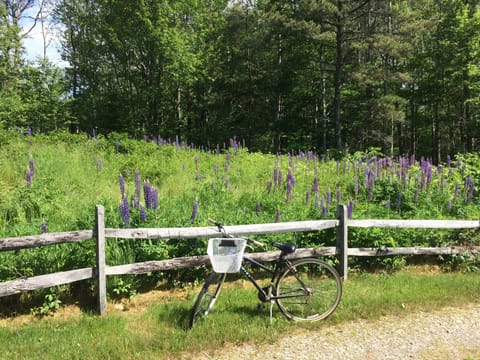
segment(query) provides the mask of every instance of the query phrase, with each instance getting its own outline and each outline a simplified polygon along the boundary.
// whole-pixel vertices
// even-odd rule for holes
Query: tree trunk
[[[336,56],[334,77],[333,81],[334,91],[333,107],[335,132],[335,145],[338,150],[343,149],[342,140],[341,107],[341,84],[342,86],[341,78],[344,61],[343,43],[344,41],[344,18],[342,12],[342,1],[338,1],[337,5],[338,7],[338,14],[336,18]]]

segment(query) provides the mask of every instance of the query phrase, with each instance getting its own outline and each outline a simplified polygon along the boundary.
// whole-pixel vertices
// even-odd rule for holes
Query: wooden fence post
[[[340,275],[343,276],[344,281],[347,280],[348,274],[348,218],[347,207],[344,205],[339,205],[337,209],[337,216],[339,220],[339,225],[337,229],[336,248],[337,246],[337,255],[339,262],[337,269]]]
[[[100,205],[96,205],[96,227],[95,231],[96,241],[96,273],[97,281],[98,293],[99,315],[106,315],[106,307],[107,303],[106,296],[106,278],[105,269],[106,265],[105,260],[105,228],[104,211],[104,207]]]

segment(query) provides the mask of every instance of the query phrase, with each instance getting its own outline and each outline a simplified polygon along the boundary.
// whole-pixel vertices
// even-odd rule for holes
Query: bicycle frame
[[[298,295],[285,296],[273,296],[266,293],[264,289],[258,283],[255,279],[245,267],[243,263],[246,262],[258,267],[267,272],[271,275],[270,286],[274,285],[278,275],[282,273],[284,268],[284,264],[289,268],[289,262],[281,257],[280,258],[280,266],[277,264],[272,267],[269,267],[262,263],[251,258],[247,256],[243,256],[243,262],[241,267],[240,270],[247,278],[253,285],[264,297],[268,301],[275,301],[279,299],[298,297]],[[298,281],[304,286],[303,282],[297,278]]]

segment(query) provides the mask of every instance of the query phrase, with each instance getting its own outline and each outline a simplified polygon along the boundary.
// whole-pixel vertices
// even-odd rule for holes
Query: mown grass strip
[[[197,290],[188,292],[185,296],[165,298],[159,303],[151,304],[144,312],[116,314],[100,317],[86,313],[68,320],[49,319],[37,320],[21,325],[3,325],[0,329],[1,358],[17,359],[174,359],[185,353],[209,352],[226,345],[247,342],[259,343],[272,342],[286,332],[298,329],[324,332],[331,325],[361,318],[373,320],[388,314],[407,314],[418,311],[429,311],[444,307],[460,307],[466,304],[477,303],[480,290],[480,276],[476,274],[448,273],[420,274],[401,272],[392,275],[380,274],[366,274],[353,276],[345,283],[342,301],[336,312],[328,319],[315,323],[296,323],[287,321],[278,310],[274,309],[274,320],[270,323],[267,306],[257,310],[257,299],[255,291],[241,280],[230,284],[224,289],[211,314],[193,329],[188,330],[188,318]]]

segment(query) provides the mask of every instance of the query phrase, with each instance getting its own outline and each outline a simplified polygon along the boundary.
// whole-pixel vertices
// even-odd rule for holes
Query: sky
[[[43,41],[41,28],[41,24],[39,22],[36,26],[23,41],[23,44],[25,48],[27,60],[31,61],[35,61],[42,57],[43,57]],[[65,66],[68,64],[62,60],[60,54],[60,43],[59,39],[52,35],[50,37],[51,42],[47,48],[47,58],[52,62],[60,66]],[[34,21],[31,19],[25,18],[20,22],[24,29],[28,29]],[[34,15],[37,11],[37,9],[33,8],[29,10],[28,15]]]

